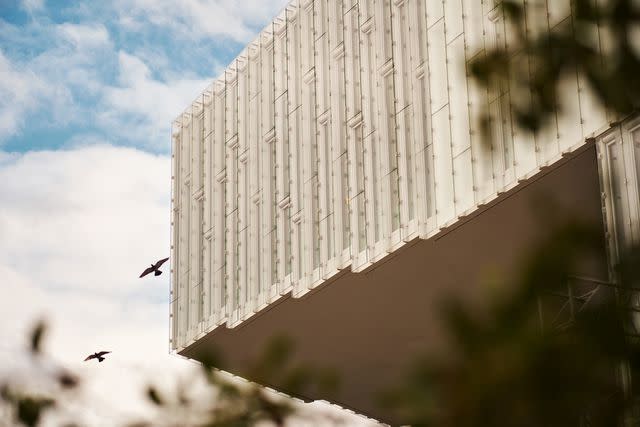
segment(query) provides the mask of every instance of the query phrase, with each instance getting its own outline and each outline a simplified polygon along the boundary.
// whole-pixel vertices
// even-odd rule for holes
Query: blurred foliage
[[[223,365],[221,358],[213,351],[206,355],[196,376],[187,382],[179,382],[175,393],[164,393],[154,385],[148,385],[143,394],[155,410],[152,419],[126,423],[130,427],[184,426],[205,427],[232,427],[251,426],[260,424],[281,426],[296,410],[295,401],[288,397],[220,371],[217,367]],[[0,425],[22,425],[30,427],[38,426],[47,413],[62,407],[64,403],[78,398],[78,394],[64,394],[80,387],[80,378],[65,369],[59,368],[45,374],[57,387],[57,392],[43,392],[7,382],[0,386]],[[267,382],[282,378],[288,390],[297,394],[303,394],[311,388],[326,391],[337,386],[335,375],[325,370],[296,365],[291,361],[294,348],[293,343],[284,337],[276,337],[268,342],[263,352],[250,369],[251,376],[263,379]],[[30,352],[33,359],[44,359],[43,340],[47,330],[46,324],[41,321],[34,327],[30,337]],[[203,406],[194,402],[189,389],[200,378],[205,378],[205,385],[213,398]],[[10,420],[2,418],[3,408],[8,410]],[[34,367],[33,376],[41,376]]]
[[[55,400],[50,397],[38,397],[31,395],[14,393],[8,386],[3,386],[0,391],[0,395],[5,402],[9,403],[9,405],[15,408],[15,418],[24,425],[29,427],[33,427],[37,426],[44,412],[49,409],[55,406]]]
[[[586,293],[572,295],[568,290],[574,279],[571,274],[581,262],[603,256],[602,233],[578,222],[570,222],[541,243],[523,264],[518,277],[500,288],[509,290],[493,297],[482,316],[457,301],[448,302],[444,311],[447,329],[454,343],[451,355],[425,358],[418,362],[404,384],[385,396],[385,402],[398,417],[414,425],[449,426],[521,426],[618,426],[639,424],[632,416],[639,396],[628,380],[640,373],[640,348],[632,323],[637,313],[630,304],[640,288],[640,265],[637,251],[630,252],[621,262],[616,285],[596,282]],[[565,304],[544,304],[545,296],[561,297]],[[551,323],[562,313],[568,314],[566,321]],[[573,314],[568,308],[574,303]]]
[[[640,41],[638,37],[640,18],[640,3],[634,0],[571,0],[573,17],[549,30],[538,31],[534,29],[547,26],[546,16],[539,16],[539,22],[532,21],[531,8],[541,6],[546,9],[544,1],[534,0],[506,0],[501,2],[502,11],[510,33],[513,37],[509,46],[493,49],[471,63],[471,73],[485,88],[508,87],[511,93],[511,103],[515,122],[519,127],[535,132],[550,122],[553,112],[563,109],[559,84],[568,76],[582,75],[603,106],[622,117],[638,109],[640,102]],[[486,131],[490,118],[487,112],[482,119]],[[517,55],[524,58],[525,62],[514,60]]]

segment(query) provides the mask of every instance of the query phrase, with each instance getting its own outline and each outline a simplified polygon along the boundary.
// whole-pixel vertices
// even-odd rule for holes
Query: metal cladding
[[[516,35],[492,0],[294,0],[233,62],[223,73],[173,124],[172,258],[172,349],[180,351],[220,325],[234,327],[289,293],[299,298],[347,267],[358,273],[415,238],[427,239],[523,181],[608,127],[607,113],[596,107],[592,93],[576,72],[562,82],[562,114],[557,115],[550,130],[535,136],[521,132],[512,125],[511,104],[530,102],[530,94],[520,87],[479,88],[468,76],[469,61],[496,47],[509,47]],[[529,35],[571,22],[570,0],[526,2]],[[478,113],[489,111],[493,138],[489,147],[482,139]],[[529,59],[522,52],[513,52],[511,68],[514,73],[529,73]]]

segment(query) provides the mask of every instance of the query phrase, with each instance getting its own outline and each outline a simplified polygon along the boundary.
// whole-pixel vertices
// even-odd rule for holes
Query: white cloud
[[[57,26],[58,31],[62,37],[79,48],[95,47],[109,43],[110,39],[107,29],[101,24],[79,24],[65,23]]]
[[[221,0],[182,0],[177,2],[173,0],[120,0],[118,4],[122,25],[131,28],[139,27],[142,23],[147,22],[165,28],[180,36],[187,38],[218,37],[224,37],[240,42],[247,42],[254,36],[256,28],[266,25],[289,1],[285,0],[246,0],[241,2]]]
[[[148,66],[139,58],[125,52],[119,52],[119,86],[105,87],[103,100],[105,108],[99,115],[101,126],[111,128],[116,132],[130,139],[134,139],[149,147],[168,146],[170,125],[174,118],[200,94],[212,80],[192,78],[172,79],[165,81],[154,79]]]
[[[45,8],[44,7],[44,0],[22,0],[22,6],[27,12],[31,13],[35,12],[40,11]]]
[[[81,147],[75,150],[52,152],[36,152],[20,156],[0,169],[0,201],[0,233],[3,237],[0,247],[1,258],[22,274],[26,272],[38,283],[60,289],[70,288],[84,292],[110,296],[128,295],[142,285],[137,279],[139,269],[168,251],[168,233],[170,165],[168,157],[158,157],[136,150],[105,146]],[[73,265],[90,266],[90,268],[68,268]],[[38,267],[32,270],[34,261]]]
[[[55,152],[34,152],[10,155],[0,152],[0,249],[0,275],[3,279],[3,295],[0,299],[0,325],[2,369],[9,369],[19,358],[19,350],[23,348],[24,336],[35,319],[45,315],[53,327],[47,345],[55,359],[86,374],[91,396],[101,390],[119,390],[117,394],[106,393],[99,398],[125,414],[138,413],[144,404],[143,395],[135,397],[144,378],[131,372],[144,372],[147,381],[160,370],[169,374],[185,371],[188,364],[168,355],[168,273],[152,280],[138,279],[139,271],[154,259],[167,255],[169,248],[169,158],[147,154],[137,150],[102,145]],[[85,355],[102,348],[114,351],[109,361],[98,366],[81,362]]]
[[[0,49],[0,141],[16,134],[20,130],[24,123],[26,114],[34,110],[39,106],[42,99],[47,97],[50,92],[46,84],[37,76],[28,70],[21,68],[9,60]]]
[[[72,123],[85,122],[90,112],[84,111],[77,101],[77,96],[97,95],[103,87],[102,72],[96,65],[104,57],[105,51],[110,46],[108,34],[103,26],[95,24],[92,29],[89,25],[64,24],[56,26],[42,24],[39,20],[29,23],[27,29],[8,24],[0,20],[0,26],[4,30],[2,42],[9,46],[24,46],[25,55],[16,55],[13,51],[13,58],[0,49],[0,119],[0,144],[19,134],[28,126],[38,129],[51,126],[60,128]],[[39,51],[42,46],[47,48]]]

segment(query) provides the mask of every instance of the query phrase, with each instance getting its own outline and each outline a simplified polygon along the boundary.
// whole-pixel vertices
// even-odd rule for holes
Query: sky
[[[45,347],[55,362],[77,370],[86,377],[85,391],[95,403],[93,412],[83,414],[92,425],[112,425],[119,420],[146,413],[136,387],[152,378],[171,386],[172,378],[188,374],[194,364],[169,354],[169,274],[137,278],[148,264],[169,255],[170,203],[170,123],[218,76],[239,52],[285,5],[287,0],[86,0],[75,2],[60,0],[0,0],[0,291],[0,375],[16,375],[27,369],[22,355],[26,344],[26,334],[37,319],[45,319],[50,326]],[[98,350],[112,350],[109,360],[101,364],[81,362],[87,354]]]

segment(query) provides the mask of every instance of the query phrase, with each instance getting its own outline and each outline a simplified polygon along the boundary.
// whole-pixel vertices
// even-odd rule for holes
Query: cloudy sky
[[[88,377],[87,388],[100,403],[94,418],[95,425],[112,425],[115,417],[136,413],[133,379],[152,376],[159,380],[189,369],[190,363],[168,355],[169,274],[138,279],[141,269],[169,253],[170,122],[203,90],[288,1],[284,0],[86,0],[75,2],[60,0],[0,0],[0,291],[0,375],[20,370],[26,332],[37,318],[46,318],[51,326],[46,348],[58,363],[78,369]],[[102,364],[81,362],[88,353],[103,349],[113,351],[112,357]]]

